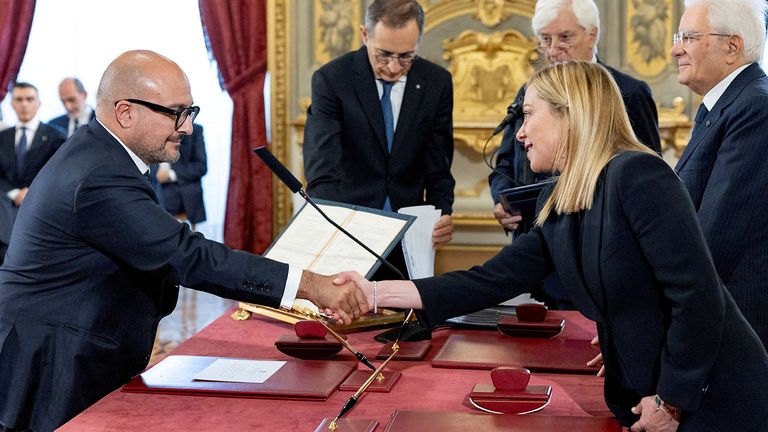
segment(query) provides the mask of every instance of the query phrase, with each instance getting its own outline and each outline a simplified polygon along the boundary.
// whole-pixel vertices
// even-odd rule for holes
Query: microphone
[[[372,250],[326,215],[306,193],[302,188],[301,183],[265,146],[252,149],[281,181],[294,193],[298,193],[313,207],[320,213],[322,217],[343,233],[349,238],[362,247],[403,280],[407,278],[393,265],[388,261]]]
[[[507,126],[513,122],[522,115],[522,108],[517,102],[512,102],[507,109],[507,114],[505,118],[501,122],[494,130],[491,136],[492,137],[496,135],[500,132]]]
[[[267,166],[291,191],[293,193],[301,192],[302,186],[301,182],[264,146],[255,148],[253,150]]]

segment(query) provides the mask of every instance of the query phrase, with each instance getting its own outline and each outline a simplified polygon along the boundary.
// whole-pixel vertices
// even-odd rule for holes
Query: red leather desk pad
[[[404,432],[425,431],[458,432],[476,431],[491,432],[499,431],[510,432],[580,431],[601,432],[622,432],[622,427],[615,418],[596,417],[552,416],[476,414],[472,413],[450,412],[397,410],[383,432]]]
[[[241,383],[192,380],[194,376],[214,362],[218,357],[173,355],[166,358],[155,366],[136,377],[123,387],[123,392],[156,393],[189,395],[193,394],[211,396],[325,400],[352,371],[358,366],[354,363],[343,361],[323,361],[289,360],[273,375],[263,383]]]
[[[599,347],[590,344],[589,340],[572,340],[559,337],[551,339],[525,338],[514,338],[498,333],[488,334],[451,334],[445,344],[431,362],[434,367],[482,369],[492,369],[499,366],[521,366],[536,372],[581,373],[594,375],[599,368],[586,366],[587,362],[599,354]]]

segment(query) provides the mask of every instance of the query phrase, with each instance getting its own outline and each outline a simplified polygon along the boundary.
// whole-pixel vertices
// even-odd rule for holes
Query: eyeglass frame
[[[201,107],[197,106],[187,106],[176,110],[151,102],[139,99],[125,98],[127,99],[121,99],[115,102],[115,106],[121,101],[126,101],[144,106],[150,110],[175,117],[175,129],[178,130],[183,124],[190,116],[193,123],[199,112]]]
[[[396,59],[401,67],[406,68],[412,65],[414,61],[419,57],[415,52],[400,54],[396,54],[386,51],[374,47],[375,52],[374,57],[377,63],[382,66],[389,65],[392,59]],[[407,62],[404,65],[403,61]]]
[[[702,32],[685,31],[683,32],[679,32],[673,33],[672,38],[672,42],[673,46],[680,43],[684,46],[690,46],[692,41],[696,41],[701,39],[705,36],[730,37],[732,34],[711,33]]]
[[[572,41],[577,35],[577,32],[571,33],[567,31],[565,32],[561,33],[571,41],[563,41],[563,37],[557,35],[558,42],[553,46],[557,49],[566,52],[576,44],[576,42]],[[552,48],[553,39],[552,36],[548,36],[549,38],[548,43],[544,43],[545,39],[540,35],[536,38],[538,39],[538,43],[535,49],[541,53],[543,53]],[[585,32],[586,32],[586,29],[581,29]]]

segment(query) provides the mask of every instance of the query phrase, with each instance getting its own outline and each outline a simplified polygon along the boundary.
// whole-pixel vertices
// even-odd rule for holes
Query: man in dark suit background
[[[63,132],[59,129],[41,122],[37,117],[37,113],[41,104],[36,86],[25,82],[16,82],[11,89],[12,106],[18,117],[18,123],[15,128],[8,128],[0,133],[0,188],[17,207],[22,203],[29,187],[36,175],[65,140]]]
[[[744,315],[758,334],[764,345],[768,346],[768,221],[768,142],[768,79],[758,63],[763,50],[765,34],[765,2],[761,0],[738,0],[716,3],[688,0],[670,53],[679,62],[678,81],[703,97],[691,138],[676,167],[692,199],[719,275]]]
[[[18,216],[4,264],[0,269],[0,429],[50,431],[139,374],[148,363],[159,319],[173,311],[178,295],[178,284],[230,298],[273,306],[290,306],[296,297],[306,298],[346,322],[368,310],[364,295],[352,285],[333,286],[332,276],[322,276],[252,254],[233,250],[191,231],[160,207],[148,178],[148,164],[177,160],[181,138],[193,132],[192,123],[199,109],[194,107],[188,80],[176,63],[151,51],[129,51],[109,64],[98,89],[97,118],[76,132],[38,175]]]
[[[65,108],[67,113],[51,120],[50,123],[66,131],[67,137],[71,137],[78,128],[87,124],[95,117],[95,112],[86,102],[87,92],[82,82],[77,77],[70,77],[62,80],[59,86],[59,92],[61,101]]]
[[[193,224],[197,224],[206,220],[201,179],[207,172],[207,159],[202,125],[193,124],[193,134],[184,136],[180,144],[180,157],[176,162],[159,164],[154,175],[159,184],[161,205],[170,213],[175,216],[182,214],[186,215],[186,219]]]
[[[364,47],[333,60],[319,69],[312,77],[312,104],[308,111],[304,139],[304,164],[309,196],[394,211],[406,206],[431,204],[442,211],[442,217],[433,229],[432,238],[435,245],[447,243],[452,237],[452,212],[454,180],[450,172],[453,153],[452,120],[453,94],[451,75],[443,68],[415,55],[424,25],[424,12],[416,0],[376,0],[367,9],[365,25],[359,26]]]
[[[597,44],[600,34],[599,10],[593,0],[538,0],[532,20],[532,26],[539,43],[538,49],[546,64],[577,60],[597,62],[607,68],[618,85],[634,132],[639,141],[658,153],[661,152],[656,105],[648,85],[601,62],[597,56]],[[518,227],[523,217],[506,212],[499,202],[498,194],[503,189],[531,184],[547,178],[551,174],[536,174],[531,170],[525,147],[514,136],[524,121],[521,117],[505,128],[503,138],[496,157],[497,168],[488,175],[491,194],[494,201],[494,215],[506,230],[519,232]],[[553,274],[534,295],[553,309],[573,309],[574,305],[566,296],[557,274]],[[523,86],[515,96],[515,102],[522,107],[525,91]]]

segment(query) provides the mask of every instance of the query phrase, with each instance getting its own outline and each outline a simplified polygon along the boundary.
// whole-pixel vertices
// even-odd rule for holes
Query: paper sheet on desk
[[[403,251],[408,272],[411,279],[415,279],[429,277],[434,275],[435,251],[432,242],[432,233],[434,226],[439,220],[442,212],[431,205],[406,207],[399,209],[399,213],[418,217],[405,233],[402,243]]]
[[[206,381],[237,382],[262,384],[281,368],[287,362],[283,361],[249,360],[236,359],[218,359],[194,376],[193,380]]]

